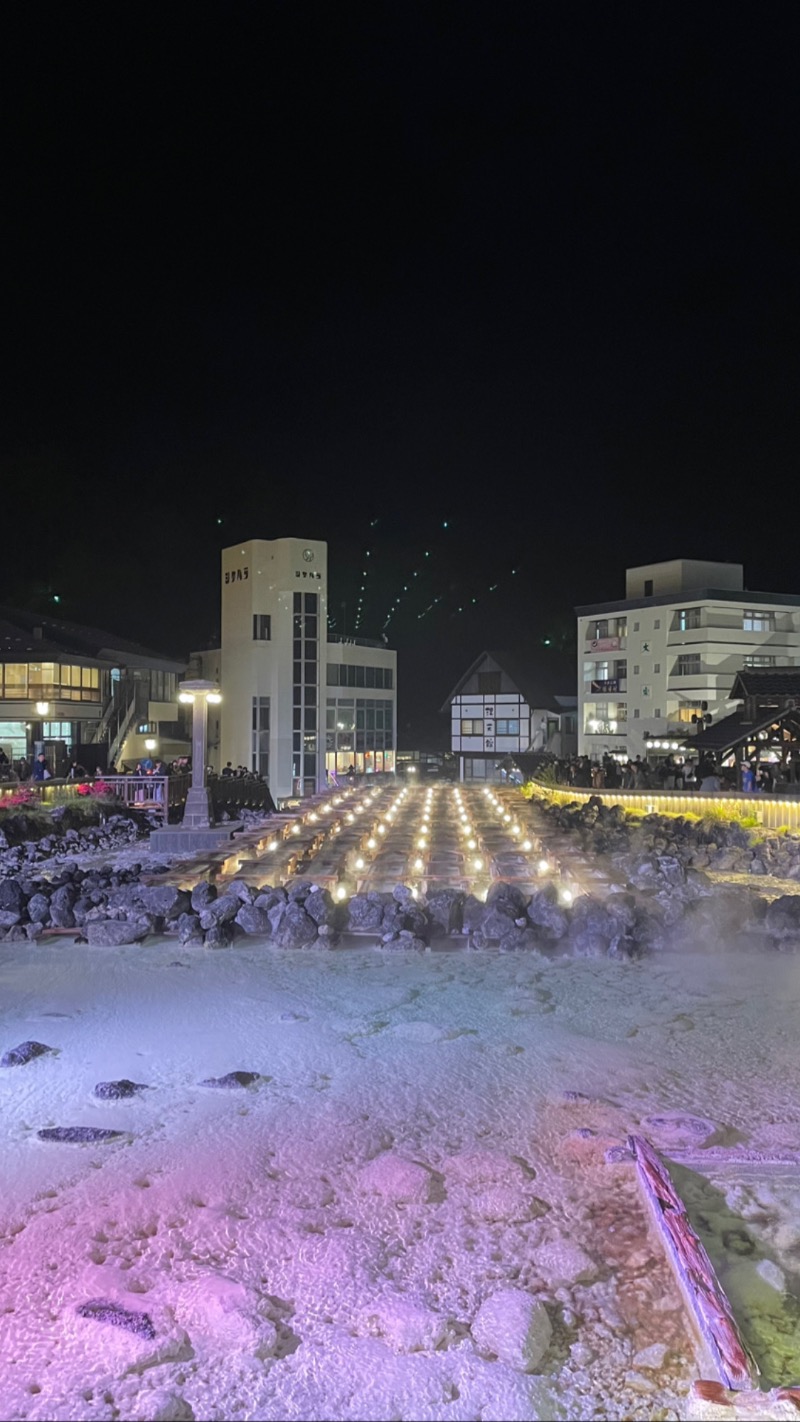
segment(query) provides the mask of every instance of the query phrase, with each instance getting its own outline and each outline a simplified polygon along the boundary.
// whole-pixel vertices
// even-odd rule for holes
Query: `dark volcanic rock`
[[[32,895],[28,902],[28,915],[32,923],[37,923],[44,924],[50,919],[50,901],[44,893],[38,892]]]
[[[0,1067],[10,1067],[24,1064],[41,1055],[54,1052],[55,1049],[45,1044],[32,1040],[28,1040],[5,1053],[0,1061]]]
[[[335,905],[329,890],[312,885],[304,904],[305,911],[319,927],[332,924],[335,916]]]
[[[205,930],[209,930],[214,926],[233,921],[241,906],[241,901],[237,896],[225,894],[209,904],[202,912],[200,916],[201,927]]]
[[[348,930],[355,932],[367,932],[378,933],[384,925],[384,904],[379,894],[373,893],[353,895],[348,902],[346,926]],[[398,915],[402,918],[402,909],[393,904],[392,908],[397,908]]]
[[[524,917],[528,898],[516,885],[499,879],[489,887],[486,898],[487,909],[492,909],[503,914],[507,917],[513,919]]]
[[[569,923],[568,915],[558,901],[558,894],[554,885],[550,884],[533,894],[527,909],[527,917],[533,926],[544,929],[548,937],[557,940],[561,939],[567,931]]]
[[[767,931],[776,937],[800,936],[800,895],[784,895],[771,902],[766,910],[765,923]]]
[[[255,1084],[263,1078],[258,1073],[236,1070],[218,1078],[209,1078],[198,1083],[202,1086],[218,1089],[232,1089],[245,1088]]]
[[[95,920],[86,923],[87,940],[90,945],[100,947],[115,947],[134,942],[144,937],[150,930],[150,923],[146,920]]]
[[[300,904],[292,903],[287,906],[280,923],[278,930],[274,934],[274,940],[280,947],[294,949],[309,946],[317,939],[317,925]]]
[[[93,1094],[97,1097],[104,1100],[113,1100],[129,1098],[149,1089],[146,1085],[137,1083],[125,1078],[114,1081],[96,1083]]]
[[[439,930],[443,934],[460,933],[463,925],[463,908],[466,896],[462,890],[441,887],[427,896],[427,909],[434,933]]]
[[[90,1319],[124,1329],[143,1339],[152,1340],[156,1338],[156,1331],[149,1314],[130,1310],[114,1302],[103,1300],[92,1300],[78,1306],[76,1311],[80,1317]]]
[[[0,910],[7,911],[20,915],[25,905],[25,897],[20,883],[15,879],[0,880]]]
[[[200,944],[204,942],[203,932],[200,923],[200,917],[195,913],[183,913],[176,922],[176,926],[180,943],[185,944]]]
[[[235,918],[236,923],[249,935],[262,935],[269,936],[271,932],[271,925],[269,915],[262,909],[257,907],[253,904],[243,902]]]
[[[122,1138],[124,1133],[117,1130],[86,1126],[71,1126],[40,1129],[37,1133],[38,1139],[63,1143],[103,1143]]]
[[[211,925],[204,935],[204,943],[206,947],[214,949],[226,948],[232,945],[234,934],[234,926],[232,921],[222,921]]]
[[[152,914],[169,920],[176,919],[191,908],[191,896],[188,891],[164,884],[158,885],[142,886],[138,892],[145,910]]]
[[[51,922],[54,926],[75,927],[76,921],[73,912],[73,907],[77,897],[77,891],[71,883],[65,883],[55,889],[51,896],[49,905]]]
[[[196,912],[201,912],[207,908],[218,896],[218,892],[215,885],[207,881],[202,881],[195,885],[191,893],[191,908]]]

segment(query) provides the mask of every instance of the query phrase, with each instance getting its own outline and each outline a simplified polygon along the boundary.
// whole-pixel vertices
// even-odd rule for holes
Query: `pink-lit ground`
[[[714,1119],[737,1146],[771,1153],[799,1145],[800,1062],[796,1033],[800,959],[688,951],[634,964],[523,958],[449,951],[410,956],[358,946],[290,954],[248,943],[216,954],[159,939],[107,953],[61,941],[58,946],[1,946],[2,1049],[33,1036],[60,1052],[0,1074],[0,1412],[13,1418],[417,1418],[664,1417],[685,1415],[685,1389],[695,1370],[685,1320],[669,1274],[648,1237],[629,1165],[605,1165],[604,1152],[651,1113],[690,1112]],[[532,1375],[477,1347],[470,1329],[482,1301],[509,1284],[543,1300],[554,1329],[550,1347]],[[736,1183],[734,1204],[791,1280],[800,1204],[793,1172],[766,1202],[757,1180]],[[75,1315],[77,1304],[100,1296],[149,1312],[158,1331],[153,1344]],[[44,1144],[35,1131],[52,1124],[111,1125],[130,1132],[129,1142],[101,1147]],[[240,1067],[270,1078],[254,1091],[213,1094],[196,1083]],[[123,1076],[155,1088],[134,1101],[99,1102],[90,1095],[95,1082]],[[592,1101],[564,1101],[564,1090],[584,1091]],[[664,1343],[661,1362],[645,1351]]]

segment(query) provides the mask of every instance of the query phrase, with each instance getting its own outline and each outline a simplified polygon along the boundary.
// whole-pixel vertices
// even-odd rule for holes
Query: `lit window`
[[[698,629],[701,625],[701,607],[692,607],[690,608],[680,609],[675,613],[674,630],[683,631]]]
[[[253,614],[253,640],[267,641],[271,640],[271,619],[270,615],[260,614]]]
[[[744,610],[743,615],[743,630],[751,632],[770,632],[775,630],[775,613],[756,610]]]

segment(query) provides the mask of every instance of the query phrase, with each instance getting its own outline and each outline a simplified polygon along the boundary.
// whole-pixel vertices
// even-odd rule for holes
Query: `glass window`
[[[297,704],[293,709],[293,729],[298,731],[301,727],[302,713],[301,707]]]
[[[675,615],[675,630],[683,631],[696,629],[701,626],[701,607],[690,607],[692,608],[679,609]]]
[[[753,632],[767,632],[775,630],[775,616],[773,612],[757,610],[744,610],[743,615],[743,630]]]
[[[318,609],[318,594],[306,593],[304,595],[305,602],[304,605],[304,609],[307,615],[308,613],[316,614]]]
[[[317,713],[316,708],[307,706],[304,713],[304,728],[307,730],[316,730],[317,722]]]
[[[484,733],[484,723],[483,719],[462,719],[461,724],[461,736],[482,736]]]
[[[384,667],[375,667],[375,684],[376,688],[384,688]]]
[[[677,657],[674,674],[678,676],[700,675],[702,671],[702,663],[700,654],[683,654]]]
[[[654,666],[654,674],[659,674],[661,669],[660,664],[661,663],[655,663]]]
[[[304,664],[304,680],[307,685],[316,683],[317,675],[317,663],[314,661],[306,661]]]
[[[744,667],[750,669],[760,667],[773,667],[777,665],[777,661],[775,656],[761,655],[748,655],[744,657]]]
[[[293,595],[293,613],[296,614],[300,613],[302,609],[302,594],[296,591]]]
[[[365,687],[365,669],[362,665],[355,668],[356,674],[356,681],[355,683],[357,687]]]
[[[365,671],[365,685],[369,688],[375,688],[376,683],[375,672],[375,668],[372,666],[366,666]]]
[[[338,665],[329,663],[327,666],[327,686],[339,686],[339,671],[340,669]]]
[[[262,614],[253,614],[253,640],[266,641],[271,640],[271,619],[270,615]]]
[[[4,694],[7,699],[25,699],[27,695],[28,673],[27,664],[20,664],[6,663],[4,669]]]
[[[307,615],[305,618],[305,637],[316,641],[318,633],[318,618],[314,615]]]
[[[660,619],[656,618],[654,621],[654,630],[659,630],[661,625]]]
[[[393,689],[393,668],[384,668],[384,685],[385,689]]]
[[[496,734],[499,736],[519,736],[520,730],[520,724],[518,719],[500,719],[496,721]]]

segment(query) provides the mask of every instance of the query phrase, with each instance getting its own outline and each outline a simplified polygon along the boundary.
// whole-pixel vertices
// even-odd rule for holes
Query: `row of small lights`
[[[408,787],[400,791],[366,842],[365,848],[373,852],[378,848],[381,839],[392,825],[408,794]],[[479,848],[476,833],[464,804],[460,790],[456,787],[453,792],[459,832],[466,840],[466,847],[471,853]],[[296,820],[285,832],[285,838],[290,834],[299,835],[304,821],[314,823],[329,815],[355,791],[348,789],[319,808]],[[431,813],[434,806],[434,791],[430,786],[426,792],[416,846],[420,850],[428,849],[431,831]],[[511,827],[509,831],[516,845],[523,829],[488,787],[483,792],[500,820]],[[380,790],[374,790],[365,797],[365,801],[344,812],[344,821],[353,824],[380,796]],[[340,882],[335,889],[335,897],[341,902],[348,897],[348,887]],[[537,868],[540,875],[547,874],[552,866],[546,858],[538,860]],[[478,873],[485,868],[485,860],[479,856],[472,859],[472,868]],[[564,888],[560,890],[561,902],[570,903],[574,896],[571,890]],[[359,871],[367,867],[363,854],[358,854],[353,866]],[[424,860],[418,856],[413,863],[414,872],[424,872]],[[525,854],[534,849],[531,840],[527,838],[519,846]],[[277,851],[280,841],[274,838],[267,847],[270,852]],[[330,834],[341,833],[342,821],[331,826]],[[412,885],[411,891],[415,898],[418,890]]]
[[[503,822],[511,825],[510,832],[515,841],[522,832],[521,827],[518,822],[512,822],[512,817],[498,797],[487,786],[483,792],[499,817]],[[569,889],[563,886],[559,891],[559,897],[562,903],[569,904],[574,900],[574,893]],[[537,868],[539,875],[545,875],[550,872],[551,866],[549,860],[544,857],[538,860]],[[525,839],[522,843],[521,847],[524,852],[529,852],[533,847],[530,839]]]

